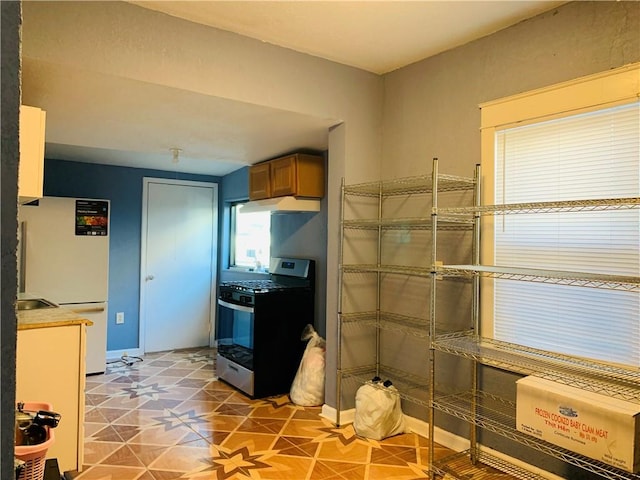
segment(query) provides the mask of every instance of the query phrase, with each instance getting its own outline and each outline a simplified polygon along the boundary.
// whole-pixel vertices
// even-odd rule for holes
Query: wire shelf
[[[544,480],[544,477],[514,465],[504,460],[497,457],[481,451],[477,453],[476,457],[480,463],[475,464],[471,462],[471,450],[468,450],[434,461],[431,470],[438,475],[452,477],[459,480],[510,480],[514,477],[523,480]]]
[[[633,402],[640,403],[640,370],[607,364],[553,352],[535,349],[524,346],[476,336],[472,332],[461,333],[438,336],[432,343],[434,349],[468,358],[484,364],[525,375],[533,375],[589,391]]]
[[[396,274],[421,277],[430,277],[431,272],[429,267],[414,267],[410,266],[388,265],[360,264],[349,264],[341,266],[343,273],[383,273]]]
[[[475,393],[469,392],[441,396],[436,393],[433,405],[436,409],[476,425],[484,429],[498,434],[511,440],[588,471],[599,475],[603,478],[619,480],[640,479],[640,475],[629,473],[598,461],[552,444],[521,432],[516,429],[515,411],[516,407],[515,403],[481,391],[476,391]]]
[[[595,288],[602,288],[625,291],[640,291],[640,277],[615,275],[595,274],[583,272],[560,271],[525,268],[473,265],[446,265],[437,268],[437,272],[444,276],[470,276],[479,275],[483,277],[504,279],[561,285]]]
[[[640,206],[640,197],[582,200],[547,202],[515,203],[511,204],[486,205],[480,206],[444,208],[437,209],[437,213],[448,216],[461,215],[468,215],[521,214],[542,213],[565,212],[583,212],[607,210],[616,210],[636,208]]]
[[[429,324],[428,320],[387,312],[379,312],[379,320],[375,310],[370,312],[348,313],[344,313],[340,315],[341,320],[344,324],[355,323],[362,325],[377,327],[385,330],[401,332],[421,339],[429,339]]]
[[[432,193],[432,174],[426,175],[400,178],[396,179],[348,185],[344,187],[344,193],[350,195],[374,197],[383,196],[393,196],[415,194]],[[438,175],[438,192],[473,190],[475,184],[474,179],[465,177],[449,175]]]
[[[428,379],[385,365],[380,365],[377,369],[375,365],[368,365],[366,366],[356,367],[342,370],[338,372],[343,378],[353,378],[359,383],[363,384],[371,380],[374,376],[378,376],[383,380],[391,380],[393,384],[397,389],[401,398],[412,403],[426,407],[430,406],[427,393],[429,388]]]
[[[442,225],[456,224],[471,225],[473,226],[475,219],[474,215],[437,215],[437,227],[440,231]]]
[[[431,340],[431,362],[435,351],[456,355],[473,362],[524,375],[533,375],[573,387],[640,404],[640,368],[613,365],[480,337],[475,331],[441,333],[436,327],[434,302],[431,307],[431,316],[433,336]],[[533,437],[517,430],[515,418],[515,403],[478,390],[462,393],[444,393],[432,385],[430,417],[433,421],[434,410],[444,412],[485,430],[493,432],[519,444],[595,474],[599,478],[618,480],[640,480],[640,474],[632,474]],[[478,324],[480,278],[490,278],[635,292],[640,292],[640,277],[487,265],[479,265],[479,256],[474,256],[473,265],[433,265],[431,273],[443,278],[473,280],[475,305],[472,312],[474,324]],[[481,205],[479,190],[475,191],[474,205],[465,207],[436,206],[435,200],[431,210],[435,230],[440,230],[441,223],[448,224],[458,221],[464,224],[472,221],[477,225],[483,215],[530,214],[629,210],[640,207],[640,197],[590,200],[520,203],[496,205]],[[514,477],[524,480],[545,478],[499,458],[478,449],[476,432],[473,428],[469,436],[471,449],[437,461],[430,453],[430,472],[450,478],[465,480],[496,479],[505,477],[493,470],[480,468],[482,463]],[[474,231],[474,255],[480,246],[480,228]],[[439,258],[435,251],[436,231],[434,231],[432,258]],[[477,387],[477,377],[473,376],[473,387]],[[478,166],[475,178],[481,178]],[[434,173],[438,162],[434,159]],[[430,369],[435,374],[433,362]]]
[[[376,230],[380,228],[384,230],[402,230],[406,229],[421,230],[432,230],[432,221],[431,217],[415,217],[413,218],[365,219],[349,220],[342,221],[344,228],[367,230]],[[438,225],[438,229],[443,230],[452,230],[456,231],[463,230],[471,230],[473,226],[471,219],[461,219],[453,217],[449,222],[441,221]]]

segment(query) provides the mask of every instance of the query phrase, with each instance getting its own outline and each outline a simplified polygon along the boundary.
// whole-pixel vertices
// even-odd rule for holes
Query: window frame
[[[229,207],[229,268],[231,269],[242,268],[236,265],[236,245],[235,238],[236,234],[237,216],[237,206],[242,204],[246,202],[232,202]]]
[[[495,181],[495,139],[496,131],[516,126],[521,126],[626,104],[640,99],[640,63],[634,63],[619,68],[520,94],[480,104],[481,114],[481,158],[482,182],[481,201],[484,206],[494,204]],[[494,338],[494,297],[493,278],[480,278],[480,305],[479,332],[482,337]],[[480,248],[480,264],[491,265],[495,263],[494,245],[495,241],[494,229],[498,220],[490,215],[481,217],[480,224],[481,237]]]
[[[267,273],[269,268],[268,262],[261,270],[257,270],[253,267],[249,265],[238,265],[236,261],[236,233],[237,225],[238,207],[248,203],[248,199],[243,201],[236,201],[229,204],[229,231],[228,229],[229,237],[229,269],[232,270],[245,271],[259,273]]]

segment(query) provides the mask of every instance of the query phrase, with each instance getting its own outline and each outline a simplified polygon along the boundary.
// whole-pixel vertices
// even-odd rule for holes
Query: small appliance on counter
[[[270,262],[270,278],[266,280],[249,280],[224,282],[220,284],[218,297],[217,344],[218,351],[216,365],[218,377],[241,390],[252,398],[261,398],[289,392],[305,347],[300,337],[306,325],[314,323],[314,297],[315,261],[307,259],[273,257]]]

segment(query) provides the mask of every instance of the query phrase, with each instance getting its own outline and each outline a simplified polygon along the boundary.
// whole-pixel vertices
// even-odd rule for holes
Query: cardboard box
[[[614,398],[536,377],[530,376],[517,381],[516,426],[518,430],[553,444],[632,473],[640,472],[640,404]]]

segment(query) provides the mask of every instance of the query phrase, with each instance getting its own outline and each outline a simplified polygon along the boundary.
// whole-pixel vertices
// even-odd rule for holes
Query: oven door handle
[[[224,307],[249,313],[254,313],[254,308],[241,305],[234,304],[218,299],[218,304]]]

